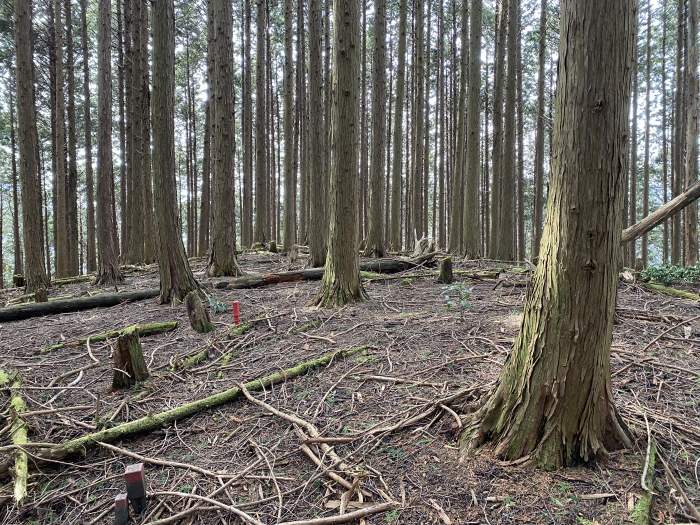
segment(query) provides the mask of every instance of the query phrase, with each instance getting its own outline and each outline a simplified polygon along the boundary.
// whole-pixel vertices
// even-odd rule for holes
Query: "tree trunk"
[[[496,442],[496,454],[511,461],[526,457],[548,470],[591,460],[630,442],[613,406],[610,378],[610,349],[616,296],[626,156],[625,146],[629,120],[630,70],[634,40],[634,1],[564,0],[561,4],[559,66],[553,141],[552,174],[545,229],[539,262],[526,303],[522,325],[511,354],[501,374],[500,383],[462,437],[462,443],[468,449],[488,440]]]
[[[55,35],[54,53],[55,57],[55,78],[54,93],[56,122],[54,132],[54,146],[56,170],[55,175],[55,189],[56,209],[54,217],[55,224],[56,276],[61,277],[71,275],[69,263],[71,247],[70,243],[68,219],[68,179],[65,149],[66,140],[65,131],[66,112],[65,103],[64,80],[63,39],[64,29],[62,0],[53,0],[53,7]]]
[[[207,271],[210,276],[235,276],[241,273],[235,254],[236,247],[235,216],[234,156],[235,152],[234,121],[233,50],[232,5],[229,0],[211,0],[212,8],[208,11],[215,19],[209,24],[214,26],[214,68],[212,106],[212,115],[215,120],[216,133],[212,138],[212,159],[214,185],[212,242]]]
[[[541,0],[541,9],[539,30],[538,51],[537,109],[537,118],[535,142],[534,179],[534,197],[531,252],[533,259],[539,255],[540,244],[543,222],[544,159],[545,133],[545,62],[547,31],[547,0]]]
[[[698,104],[699,88],[698,65],[699,54],[698,49],[698,0],[688,0],[688,56],[687,85],[688,91],[687,95],[688,103],[687,112],[686,143],[687,147],[685,165],[685,174],[684,189],[691,187],[698,178],[697,170],[698,144]],[[694,266],[698,261],[698,213],[697,204],[693,203],[685,211],[684,236],[684,262],[686,266]]]
[[[151,108],[150,79],[148,54],[150,34],[149,27],[149,13],[148,9],[149,3],[144,3],[142,10],[141,37],[141,56],[143,61],[141,86],[142,92],[141,98],[142,108],[142,128],[143,138],[142,142],[143,156],[143,178],[144,196],[143,200],[144,262],[149,263],[155,262],[157,257],[157,236],[155,224],[153,193],[153,177],[151,147]]]
[[[684,16],[683,2],[677,2],[677,30],[675,76],[676,81],[674,107],[675,120],[673,133],[674,155],[674,168],[672,172],[672,193],[674,197],[680,194],[684,177],[684,129],[682,124],[684,111],[683,107],[684,93],[683,58],[684,40],[683,36]],[[682,264],[682,216],[678,214],[673,217],[672,224],[671,253],[671,263],[677,265]]]
[[[651,64],[651,11],[650,2],[647,2],[646,13],[647,20],[646,29],[646,49],[645,72],[645,136],[644,140],[645,144],[643,173],[643,207],[642,216],[645,217],[649,214],[649,190],[650,162],[650,118]],[[646,268],[648,263],[648,240],[647,235],[642,236],[641,251],[642,267]]]
[[[519,261],[525,261],[525,216],[524,209],[525,191],[524,186],[525,182],[524,171],[524,149],[523,94],[523,77],[521,25],[521,3],[518,1],[517,18],[516,63],[516,89],[517,95],[516,106],[517,130],[516,128],[517,154],[517,165],[516,169],[517,177],[517,202],[516,241],[516,259]]]
[[[284,36],[285,48],[284,91],[284,192],[285,196],[284,217],[284,251],[288,251],[297,242],[296,235],[296,188],[294,154],[294,81],[293,40],[293,0],[285,0],[284,7]]]
[[[17,150],[15,126],[15,102],[13,94],[17,88],[17,83],[15,79],[15,85],[8,88],[10,121],[11,157],[11,174],[12,196],[12,210],[13,244],[14,259],[13,272],[14,275],[23,275],[23,256],[19,225],[20,221],[18,178],[17,154]]]
[[[118,80],[119,133],[120,149],[120,166],[119,170],[120,190],[119,200],[120,218],[119,226],[121,233],[121,246],[116,232],[117,226],[116,220],[114,221],[115,227],[115,249],[123,254],[126,253],[126,189],[127,185],[126,180],[126,124],[125,91],[125,83],[126,71],[124,57],[124,50],[126,45],[125,34],[123,27],[122,4],[127,5],[128,0],[116,0],[116,6],[117,28],[117,40],[118,70],[117,74]]]
[[[480,114],[481,72],[482,0],[475,0],[471,3],[470,26],[469,77],[467,118],[466,169],[464,175],[464,192],[463,253],[470,259],[478,258],[481,254],[479,205],[480,143]]]
[[[209,226],[211,214],[211,177],[212,173],[211,164],[211,126],[210,122],[212,109],[212,102],[210,97],[206,102],[205,109],[204,142],[203,147],[202,188],[198,235],[198,244],[197,255],[201,257],[206,256],[210,243],[210,231]],[[242,216],[242,220],[241,228],[244,228]],[[244,112],[243,118],[244,122],[246,117]],[[243,161],[246,162],[245,155]]]
[[[326,175],[323,170],[323,139],[324,135],[323,124],[322,90],[321,73],[322,64],[321,47],[321,0],[310,0],[309,7],[309,92],[308,96],[309,126],[309,156],[310,182],[309,186],[310,208],[310,222],[308,232],[308,241],[310,252],[309,264],[313,267],[322,267],[326,261],[326,224],[327,218],[324,212],[324,179]]]
[[[243,170],[243,197],[241,207],[241,238],[243,246],[250,246],[253,238],[253,161],[252,120],[252,91],[251,32],[251,13],[250,0],[244,0],[244,26],[243,31],[244,35],[243,80],[243,116],[242,120]]]
[[[666,56],[667,50],[667,1],[663,0],[662,5],[662,42],[661,73],[662,121],[661,129],[662,133],[662,161],[663,183],[663,198],[664,202],[668,202],[669,198],[669,182],[668,159],[667,129],[668,125],[667,108],[667,60]],[[663,230],[663,263],[668,264],[670,255],[669,238],[669,222],[665,220]]]
[[[182,301],[187,294],[198,287],[187,261],[178,221],[175,188],[174,113],[174,97],[175,85],[174,78],[175,52],[174,29],[175,21],[173,0],[164,0],[153,3],[153,120],[154,138],[153,151],[154,173],[154,200],[156,208],[156,220],[159,242],[160,302],[167,303],[174,301]]]
[[[415,27],[414,56],[415,60],[414,69],[415,76],[414,109],[415,121],[412,128],[415,132],[413,144],[413,162],[411,172],[411,218],[412,231],[408,232],[417,239],[421,239],[427,232],[423,231],[423,177],[424,149],[423,136],[425,124],[424,117],[424,83],[425,71],[424,40],[424,0],[415,0],[415,11],[416,15]]]
[[[404,137],[403,126],[405,95],[405,83],[407,8],[407,0],[399,0],[399,22],[398,61],[396,83],[396,97],[394,117],[394,122],[392,174],[391,221],[391,248],[395,251],[400,251],[402,246],[401,239],[401,197],[403,156],[403,141]]]
[[[334,16],[335,35],[333,92],[337,94],[333,102],[333,149],[335,154],[332,164],[330,187],[330,226],[327,259],[321,289],[312,303],[324,307],[342,306],[350,302],[362,301],[367,297],[360,281],[358,247],[358,234],[356,223],[358,193],[357,188],[359,132],[359,113],[360,33],[359,29],[360,11],[359,0],[337,0]]]
[[[298,159],[298,166],[294,172],[298,172],[299,202],[299,228],[298,241],[305,244],[308,240],[307,230],[309,213],[307,183],[308,172],[307,167],[307,143],[308,131],[306,111],[307,90],[305,76],[306,69],[305,34],[304,0],[297,0],[297,67],[296,74],[297,96],[296,103],[297,107],[295,153]]]
[[[49,283],[45,267],[41,210],[41,186],[38,168],[36,114],[34,103],[32,40],[32,0],[14,0],[15,33],[17,100],[18,135],[19,151],[19,171],[21,183],[23,229],[25,261],[25,292],[30,293],[41,287],[47,287]]]
[[[117,249],[114,232],[116,225],[112,211],[113,192],[112,175],[112,91],[111,68],[111,0],[100,0],[98,15],[98,148],[97,171],[97,200],[98,268],[96,281],[100,284],[115,283],[121,281],[122,277],[119,268]]]
[[[266,45],[267,23],[266,18],[267,0],[257,0],[257,37],[256,60],[256,133],[255,147],[256,151],[255,209],[255,227],[254,242],[264,243],[269,239],[268,204],[268,195],[269,191],[267,166],[266,143],[266,121],[267,117],[266,92]]]
[[[68,166],[66,182],[66,197],[67,201],[66,214],[68,246],[66,271],[70,275],[78,275],[80,271],[78,225],[78,192],[77,153],[76,118],[75,95],[75,69],[72,12],[71,0],[64,0],[66,31],[66,63],[67,85],[67,111],[68,133]]]
[[[365,256],[383,257],[385,253],[384,230],[384,195],[386,151],[385,141],[386,137],[386,6],[385,0],[375,0],[374,33],[374,54],[372,76],[372,141],[370,175],[371,190],[370,197],[370,212],[369,229]]]
[[[638,68],[638,47],[637,43],[638,23],[639,16],[637,10],[635,10],[635,42],[633,50],[633,55],[632,106],[631,156],[628,179],[629,183],[629,190],[628,219],[627,224],[631,225],[636,223],[637,215],[637,197],[638,175],[637,169],[638,159],[638,99],[639,93]],[[626,262],[627,266],[636,267],[636,242],[632,241],[628,246]]]

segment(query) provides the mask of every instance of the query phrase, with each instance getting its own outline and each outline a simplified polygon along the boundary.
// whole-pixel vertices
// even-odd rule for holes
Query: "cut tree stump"
[[[454,280],[453,276],[452,261],[451,257],[446,257],[440,261],[438,282],[444,284],[451,284]]]
[[[48,302],[48,292],[46,288],[42,287],[40,288],[39,288],[35,291],[34,296],[35,303],[44,303]]]
[[[141,381],[146,380],[149,376],[138,333],[135,327],[126,328],[118,338],[116,347],[114,351],[114,362],[113,389],[119,389],[128,388]]]
[[[207,333],[213,331],[214,327],[211,322],[208,310],[205,307],[198,292],[196,291],[192,291],[187,294],[184,301],[192,328],[199,333]]]
[[[158,297],[160,293],[160,289],[147,289],[129,292],[101,294],[89,297],[84,297],[56,300],[44,303],[24,304],[24,305],[0,309],[0,322],[14,321],[55,314],[81,311],[95,308],[115,306],[122,303],[133,302]]]

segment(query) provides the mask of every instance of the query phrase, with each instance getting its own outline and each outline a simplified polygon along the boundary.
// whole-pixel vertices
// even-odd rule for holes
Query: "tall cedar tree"
[[[330,185],[330,226],[328,244],[328,252],[321,288],[313,303],[323,307],[335,307],[366,299],[366,294],[360,280],[358,246],[358,233],[356,219],[358,207],[358,184],[359,116],[360,30],[359,26],[360,14],[359,0],[336,0],[336,8],[334,12],[334,64],[333,91],[336,95],[333,100],[331,120],[334,126],[332,135],[334,156],[332,162]]]
[[[13,236],[13,246],[14,258],[13,273],[16,275],[22,275],[24,271],[23,268],[23,254],[19,223],[20,219],[19,202],[19,181],[17,161],[17,148],[15,126],[15,101],[13,98],[15,87],[11,87],[8,92],[10,119],[11,159],[12,210]]]
[[[256,134],[255,145],[256,155],[255,196],[255,219],[254,242],[264,243],[269,240],[269,219],[268,208],[269,178],[267,165],[266,130],[267,110],[266,97],[266,41],[265,36],[267,32],[267,0],[257,0],[257,35],[256,58]]]
[[[634,0],[621,0],[610,4],[607,0],[561,1],[558,85],[555,106],[551,185],[548,200],[547,217],[538,264],[526,302],[521,329],[495,390],[461,437],[467,450],[487,440],[496,442],[496,455],[512,460],[528,457],[544,468],[556,468],[594,459],[630,441],[613,405],[610,371],[610,351],[615,306],[622,223],[622,206],[627,152],[632,52],[634,41]],[[569,116],[573,114],[580,116],[575,122]]]
[[[38,168],[36,115],[34,103],[32,35],[32,0],[14,0],[15,31],[17,107],[19,157],[19,172],[21,183],[23,233],[24,249],[25,291],[30,294],[39,288],[48,288],[49,282],[44,264],[45,250],[42,242],[43,236],[41,209],[41,183]]]
[[[95,229],[94,186],[94,178],[92,162],[92,128],[91,105],[89,55],[89,39],[87,25],[87,0],[80,0],[81,45],[83,58],[83,95],[85,158],[86,224],[86,268],[88,272],[94,272],[97,267]]]
[[[698,120],[699,114],[698,98],[700,88],[698,74],[698,62],[699,58],[698,41],[698,0],[688,0],[688,44],[687,97],[688,102],[686,136],[687,149],[686,153],[684,189],[690,188],[698,178]],[[698,261],[698,212],[697,203],[693,203],[685,210],[684,233],[684,254],[686,266],[694,266]]]
[[[81,261],[79,243],[78,218],[78,200],[77,145],[76,118],[75,87],[76,83],[72,15],[72,0],[64,0],[66,32],[66,64],[67,86],[67,107],[68,139],[67,143],[68,149],[68,161],[66,183],[66,197],[67,201],[66,214],[69,247],[66,272],[71,275],[78,275],[81,270]]]
[[[213,42],[214,61],[214,69],[212,107],[217,132],[212,138],[213,153],[212,160],[214,178],[213,221],[211,250],[209,255],[208,272],[209,276],[235,276],[241,273],[236,257],[234,203],[235,199],[234,162],[235,146],[234,127],[233,45],[232,8],[230,0],[210,0],[209,15],[214,17],[213,25],[215,30]]]
[[[111,68],[111,0],[100,0],[98,14],[98,147],[97,170],[97,202],[98,266],[96,284],[107,284],[119,282],[123,279],[119,269],[118,255],[114,232],[116,225],[112,211],[113,193],[112,170],[113,166],[112,149],[112,91]]]
[[[175,85],[174,76],[175,54],[175,21],[173,0],[159,0],[153,3],[153,145],[154,191],[155,214],[158,236],[158,256],[160,279],[160,303],[181,302],[189,292],[198,288],[187,259],[181,235],[177,212],[174,139],[174,105]]]
[[[543,222],[543,210],[545,134],[545,72],[547,25],[547,0],[541,0],[538,42],[538,68],[537,91],[537,116],[535,140],[534,191],[532,230],[532,243],[531,252],[533,258],[538,256]]]
[[[284,208],[285,212],[284,227],[284,248],[287,252],[296,242],[296,185],[294,169],[294,83],[295,85],[293,54],[293,0],[284,0],[284,52],[285,56],[284,75],[284,183],[285,204]]]

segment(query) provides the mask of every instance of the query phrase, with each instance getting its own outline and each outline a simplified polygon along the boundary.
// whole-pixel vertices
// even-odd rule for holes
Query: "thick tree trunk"
[[[87,0],[80,0],[81,12],[81,45],[83,57],[83,88],[85,151],[86,216],[86,268],[88,273],[96,271],[97,267],[96,250],[95,210],[94,205],[95,198],[94,185],[94,178],[92,162],[92,131],[89,57],[89,39],[87,31]]]
[[[22,210],[25,262],[25,292],[30,293],[41,287],[47,287],[49,283],[45,267],[41,210],[41,186],[38,168],[36,114],[34,103],[32,40],[32,0],[14,0],[15,34],[18,132],[19,154],[19,171],[21,182]]]
[[[359,132],[359,111],[360,33],[359,29],[360,9],[359,0],[337,0],[334,16],[335,37],[333,90],[336,96],[333,102],[333,150],[335,154],[332,165],[330,187],[330,226],[327,259],[321,289],[313,303],[323,307],[341,306],[350,302],[363,301],[367,296],[360,281],[358,247],[358,232],[356,228],[357,201],[358,197],[357,187]]]
[[[527,458],[548,469],[592,460],[629,441],[613,406],[610,378],[610,351],[617,282],[625,170],[627,161],[626,140],[629,118],[630,74],[634,39],[634,0],[621,0],[612,4],[606,0],[564,0],[561,4],[559,67],[553,142],[552,173],[545,230],[538,264],[526,303],[522,325],[511,354],[501,374],[500,383],[461,438],[467,449],[490,439],[496,443],[496,454],[509,460]]]
[[[402,246],[401,239],[401,208],[403,152],[403,124],[405,97],[405,82],[407,11],[407,0],[399,0],[399,22],[398,61],[396,85],[396,97],[394,117],[394,123],[392,173],[392,182],[390,242],[391,248],[395,251],[400,251]]]
[[[68,246],[66,271],[70,275],[76,275],[80,273],[81,261],[79,254],[80,250],[78,230],[78,192],[77,151],[75,90],[75,68],[72,11],[72,5],[70,0],[64,0],[66,31],[66,64],[67,86],[67,110],[66,114],[68,125],[68,167],[66,181],[66,214]]]
[[[98,14],[98,129],[97,192],[98,268],[96,281],[101,284],[114,283],[122,280],[118,260],[117,249],[114,232],[116,228],[112,211],[113,191],[112,176],[112,92],[111,69],[111,0],[100,0]]]
[[[466,167],[464,174],[464,195],[463,248],[462,252],[470,259],[478,258],[481,254],[479,200],[480,176],[480,106],[481,84],[481,54],[482,0],[475,0],[471,3],[470,26],[469,76],[467,120]]]
[[[386,50],[386,0],[375,0],[374,33],[374,54],[372,76],[372,137],[370,179],[371,186],[369,228],[365,256],[383,257],[385,253],[384,230],[384,197],[386,150],[385,142],[386,136]]]
[[[232,5],[229,0],[212,0],[209,12],[214,18],[209,27],[214,26],[214,66],[212,106],[212,115],[215,120],[216,133],[212,138],[212,161],[214,181],[213,217],[212,240],[207,273],[212,276],[235,276],[241,273],[236,257],[236,240],[234,207],[235,197],[234,164],[235,147],[233,65],[233,50]]]
[[[414,43],[415,49],[414,56],[415,62],[413,67],[415,76],[414,107],[415,121],[412,128],[415,133],[413,143],[413,161],[411,169],[411,219],[412,231],[407,232],[419,241],[426,233],[423,228],[424,223],[423,216],[423,187],[424,139],[423,135],[425,126],[424,109],[425,100],[424,95],[425,62],[424,49],[424,0],[415,0],[415,39]]]
[[[242,189],[243,197],[241,207],[241,241],[243,246],[249,247],[252,243],[253,235],[253,162],[254,156],[252,130],[252,73],[251,50],[251,0],[244,0],[244,21],[243,32],[244,36],[243,67],[243,110],[242,122],[243,172]]]
[[[159,240],[159,250],[160,296],[161,303],[169,303],[173,301],[182,301],[187,294],[198,287],[188,263],[180,233],[177,211],[175,188],[174,117],[174,98],[175,84],[174,79],[175,51],[174,30],[175,20],[173,0],[163,0],[153,3],[153,118],[154,140],[153,154],[154,168],[154,200],[156,208],[156,221]]]
[[[68,178],[65,146],[66,142],[65,129],[66,115],[64,81],[64,62],[63,58],[64,40],[63,4],[62,0],[53,0],[53,7],[55,35],[54,59],[55,63],[55,78],[54,93],[56,122],[54,132],[54,146],[56,170],[55,175],[55,188],[56,212],[54,217],[55,227],[56,275],[60,277],[71,275],[69,263],[71,247],[70,243],[68,219]]]

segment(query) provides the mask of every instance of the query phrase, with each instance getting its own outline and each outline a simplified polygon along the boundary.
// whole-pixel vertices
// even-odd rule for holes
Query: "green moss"
[[[197,353],[175,362],[172,368],[175,371],[179,370],[183,370],[191,368],[207,360],[209,356],[208,348]]]
[[[360,271],[360,277],[364,279],[370,279],[368,280],[377,279],[384,279],[386,276],[383,274],[378,273],[369,271]]]
[[[305,333],[314,329],[320,326],[322,322],[320,319],[315,319],[310,321],[304,322],[295,327],[290,331],[295,334]]]
[[[658,283],[650,282],[641,284],[644,288],[650,291],[674,297],[696,301],[700,301],[700,295],[689,291],[672,288]]]
[[[649,452],[648,464],[645,483],[649,490],[645,491],[634,507],[630,514],[630,521],[636,525],[648,525],[651,521],[651,511],[653,496],[654,475],[656,458],[656,445],[652,441]]]
[[[232,327],[228,332],[228,336],[232,338],[241,336],[251,330],[253,326],[252,323],[241,323],[240,325]]]

